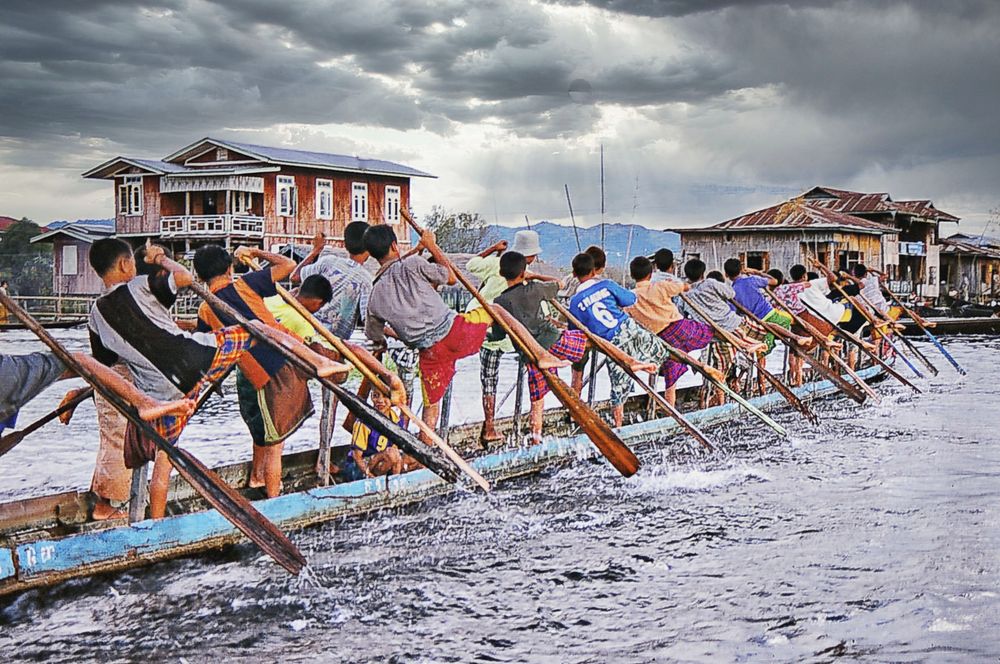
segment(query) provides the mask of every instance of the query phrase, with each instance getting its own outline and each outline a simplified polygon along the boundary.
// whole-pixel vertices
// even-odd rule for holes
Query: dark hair
[[[198,249],[194,254],[193,265],[197,276],[204,282],[224,274],[233,266],[232,258],[225,248],[219,245],[207,245]]]
[[[701,280],[705,273],[706,265],[701,259],[690,259],[684,263],[684,272],[689,281],[694,282]]]
[[[781,270],[773,268],[766,273],[773,278],[778,282],[778,286],[784,283],[784,276]]]
[[[652,274],[653,268],[653,264],[646,256],[638,256],[631,261],[629,267],[631,276],[634,281],[638,282],[647,278]]]
[[[367,251],[364,241],[364,236],[369,227],[368,223],[361,221],[357,221],[348,224],[345,228],[344,233],[344,247],[352,256],[361,254]]]
[[[527,263],[526,257],[521,253],[514,251],[508,251],[501,255],[499,262],[499,272],[502,277],[507,280],[513,280],[519,277],[526,271]]]
[[[819,274],[815,272],[811,271],[807,273],[807,279],[811,281],[819,278]]]
[[[92,268],[102,277],[109,271],[120,258],[132,256],[132,248],[126,241],[116,238],[104,238],[94,242],[91,246],[89,254],[89,261]]]
[[[723,273],[717,270],[713,270],[707,274],[707,278],[712,279],[724,283],[725,279]]]
[[[594,270],[600,270],[606,268],[607,258],[605,251],[596,245],[591,245],[584,251],[593,258]]]
[[[325,304],[329,303],[333,296],[332,287],[328,279],[322,275],[318,274],[314,274],[307,277],[303,280],[298,292],[301,297],[317,299]]]
[[[853,272],[854,276],[860,279],[866,276],[868,271],[865,265],[861,263],[856,263],[853,268]]]
[[[161,271],[163,269],[158,265],[145,262],[146,251],[146,246],[142,244],[134,253],[137,274],[141,276],[151,276]],[[164,250],[164,256],[171,259],[173,258],[172,252],[161,245],[154,245]]]
[[[653,260],[658,270],[665,272],[669,271],[673,267],[674,259],[673,252],[667,248],[661,248],[654,253]]]
[[[371,256],[377,260],[385,258],[389,253],[393,244],[397,242],[396,234],[390,226],[385,224],[372,225],[364,232],[363,239],[364,246]]]
[[[806,275],[807,271],[804,265],[800,264],[796,264],[791,267],[789,271],[789,275],[792,281],[800,281],[802,277]]]
[[[581,279],[595,271],[595,262],[592,255],[586,252],[577,254],[572,261],[573,274],[577,279]]]
[[[728,278],[732,279],[739,275],[742,270],[742,265],[740,260],[735,258],[730,258],[725,261],[723,267],[725,274]]]

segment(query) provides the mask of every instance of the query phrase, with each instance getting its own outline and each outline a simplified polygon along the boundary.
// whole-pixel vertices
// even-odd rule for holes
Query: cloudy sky
[[[1000,202],[1000,2],[783,2],[706,0],[390,1],[158,0],[3,0],[0,10],[0,214],[43,221],[112,216],[111,186],[81,179],[79,173],[117,154],[159,158],[204,135],[389,159],[435,173],[440,179],[415,183],[413,205],[419,214],[438,203],[454,210],[475,210],[502,223],[568,218],[563,185],[569,184],[578,221],[588,225],[600,222],[599,150],[605,145],[607,221],[635,221],[653,228],[712,223],[775,202],[817,184],[891,193],[894,198],[930,198],[978,232]],[[579,79],[590,85],[590,94],[569,94]]]

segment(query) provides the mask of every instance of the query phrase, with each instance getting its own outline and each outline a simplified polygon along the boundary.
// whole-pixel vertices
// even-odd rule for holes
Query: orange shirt
[[[637,298],[636,304],[625,309],[640,325],[657,334],[671,324],[683,317],[671,299],[684,291],[685,284],[681,282],[672,280],[666,280],[653,283],[648,279],[638,283],[633,291]]]

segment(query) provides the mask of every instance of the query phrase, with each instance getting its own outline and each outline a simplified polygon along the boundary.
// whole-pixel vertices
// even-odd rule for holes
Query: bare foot
[[[124,519],[128,517],[128,511],[114,508],[110,503],[102,499],[98,499],[93,510],[92,517],[93,521],[102,521],[116,519]]]
[[[496,431],[495,426],[492,422],[488,423],[484,423],[481,429],[480,439],[481,443],[495,442],[503,439],[502,436]]]
[[[795,343],[800,347],[804,349],[808,349],[812,347],[814,343],[814,338],[801,336],[795,338]]]
[[[349,365],[323,358],[323,362],[316,362],[316,370],[319,377],[326,378],[339,374],[343,374],[345,377],[350,371],[350,367]]]
[[[77,388],[66,393],[61,401],[59,405],[60,408],[77,397],[80,394],[89,388],[83,387],[85,388]],[[59,415],[59,421],[65,425],[69,424],[75,412],[75,407]]]
[[[717,382],[723,382],[726,376],[718,369],[714,367],[707,367],[706,372]]]
[[[142,419],[146,421],[153,421],[158,419],[167,415],[175,415],[179,417],[188,417],[193,414],[197,404],[194,400],[186,398],[169,402],[162,402],[151,399],[149,405],[144,405],[139,408],[139,414]]]
[[[537,366],[541,370],[562,368],[571,365],[570,361],[558,358],[551,354],[546,352],[541,355],[538,359]]]
[[[651,374],[657,373],[660,366],[654,363],[637,361],[629,365],[634,372],[645,372]]]
[[[758,343],[754,344],[749,344],[746,349],[748,352],[756,354],[759,353],[763,353],[767,351],[767,346],[763,343]]]

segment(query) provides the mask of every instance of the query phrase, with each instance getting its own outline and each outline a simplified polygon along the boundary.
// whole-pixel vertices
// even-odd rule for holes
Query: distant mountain
[[[610,266],[620,268],[624,265],[631,231],[632,235],[629,260],[639,255],[650,255],[664,246],[679,254],[680,246],[679,234],[669,231],[650,229],[633,224],[607,223],[605,227],[605,239],[604,246]],[[573,227],[542,221],[532,225],[530,229],[538,231],[543,252],[541,258],[548,263],[560,266],[569,266],[578,249]],[[592,245],[601,246],[601,229],[599,225],[587,228],[579,228],[579,246],[583,248]],[[492,236],[513,242],[515,232],[528,227],[515,228],[503,226],[491,225],[490,229]]]

